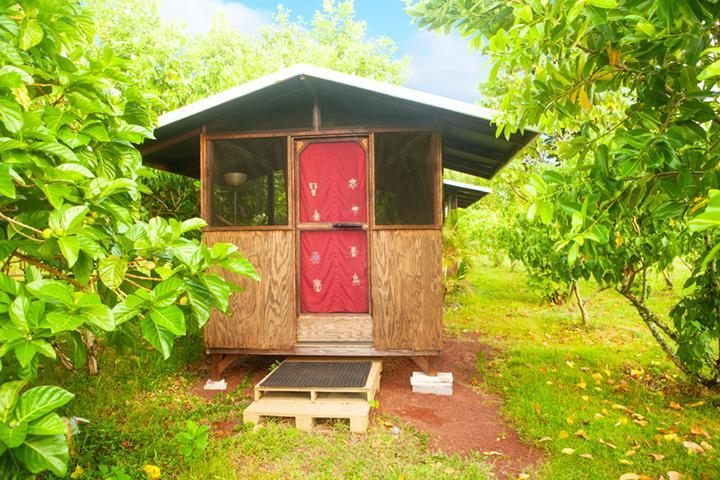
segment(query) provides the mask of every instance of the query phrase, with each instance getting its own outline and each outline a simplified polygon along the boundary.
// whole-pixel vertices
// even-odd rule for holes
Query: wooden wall
[[[442,315],[443,301],[441,259],[441,230],[376,230],[371,233],[372,257],[372,308],[374,323],[374,347],[378,350],[442,350]]]
[[[295,246],[293,230],[265,230],[263,231],[205,231],[204,241],[210,246],[215,242],[235,243],[255,267],[261,277],[261,281],[257,282],[231,273],[224,272],[225,277],[243,287],[243,291],[235,294],[231,300],[227,316],[214,311],[205,329],[205,343],[208,348],[287,349],[294,347],[296,342],[294,250]]]

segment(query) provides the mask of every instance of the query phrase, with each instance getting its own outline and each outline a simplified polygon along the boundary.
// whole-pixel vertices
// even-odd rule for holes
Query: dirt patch
[[[420,369],[408,358],[385,358],[379,395],[380,413],[392,415],[412,424],[420,431],[428,434],[430,447],[435,450],[450,454],[468,455],[472,452],[489,452],[485,460],[494,465],[495,473],[499,478],[515,478],[518,474],[539,464],[542,459],[542,451],[520,441],[516,431],[504,420],[499,410],[501,401],[499,396],[488,393],[477,387],[479,376],[476,365],[478,351],[483,351],[485,358],[489,358],[494,354],[490,348],[474,339],[446,339],[443,353],[434,360],[434,369],[453,373],[454,385],[452,397],[413,393],[410,384],[411,373]],[[252,396],[252,386],[268,374],[270,366],[278,359],[271,357],[250,356],[238,358],[225,372],[223,376],[228,384],[228,392],[232,392],[241,387],[243,394]],[[192,393],[211,401],[225,392],[204,391],[202,382],[192,387]],[[215,435],[222,436],[230,434],[235,422],[218,422],[213,428]]]
[[[486,358],[492,355],[490,348],[473,340],[446,339],[442,355],[435,359],[433,367],[438,371],[452,372],[454,377],[453,393],[451,397],[413,393],[410,384],[410,375],[419,368],[409,358],[386,358],[384,362],[379,398],[380,412],[396,416],[411,423],[420,430],[429,434],[430,447],[451,454],[467,455],[473,452],[488,452],[487,460],[494,464],[496,475],[501,478],[513,478],[525,470],[538,465],[542,459],[542,451],[522,442],[517,433],[504,419],[500,413],[500,398],[478,388],[477,353],[482,349]]]

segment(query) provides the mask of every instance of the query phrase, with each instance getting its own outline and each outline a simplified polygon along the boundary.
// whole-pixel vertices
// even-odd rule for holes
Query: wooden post
[[[217,381],[222,380],[222,375],[224,372],[239,356],[231,354],[226,355],[220,354],[211,354],[211,381]]]

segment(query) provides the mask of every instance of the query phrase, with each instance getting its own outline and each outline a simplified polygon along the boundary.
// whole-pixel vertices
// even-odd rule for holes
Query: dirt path
[[[500,398],[474,386],[479,381],[476,365],[478,351],[482,349],[487,356],[491,355],[489,348],[472,340],[446,339],[443,354],[435,360],[434,367],[439,371],[452,372],[454,377],[453,395],[449,397],[434,395],[413,394],[410,385],[410,375],[419,368],[408,358],[390,358],[385,360],[379,396],[380,411],[400,418],[413,424],[420,430],[429,434],[430,447],[445,453],[467,455],[472,452],[486,452],[487,461],[494,464],[495,473],[500,478],[515,478],[518,474],[539,464],[542,458],[541,451],[522,442],[517,433],[504,419],[500,413]]]
[[[495,473],[498,478],[516,478],[518,474],[539,464],[542,459],[541,451],[522,442],[513,428],[503,418],[499,411],[501,399],[497,396],[490,394],[475,386],[479,380],[476,366],[477,352],[482,349],[488,357],[492,354],[488,347],[474,340],[446,339],[443,354],[435,360],[435,368],[439,371],[448,371],[454,374],[454,388],[452,397],[411,393],[410,376],[417,367],[409,358],[385,358],[379,395],[380,413],[390,415],[412,424],[419,430],[428,434],[430,447],[435,450],[450,454],[468,455],[472,452],[485,452],[485,459],[494,466]],[[248,379],[252,385],[262,379],[275,359],[268,357],[251,356],[239,358],[223,375],[228,383],[228,391],[234,391]],[[193,393],[211,400],[218,392],[205,392],[199,383],[193,389]],[[217,434],[222,435],[232,433],[232,425],[219,424],[214,426]],[[246,393],[252,394],[251,387],[247,386]]]

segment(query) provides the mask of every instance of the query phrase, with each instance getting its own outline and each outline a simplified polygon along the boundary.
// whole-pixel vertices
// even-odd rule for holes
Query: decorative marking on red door
[[[354,141],[312,143],[302,150],[299,160],[300,204],[300,223],[364,223],[366,219],[366,156],[365,151],[360,144]]]
[[[304,231],[300,232],[301,276],[300,300],[302,313],[368,313],[367,236],[367,232],[360,230],[342,231],[338,229],[328,231]]]

